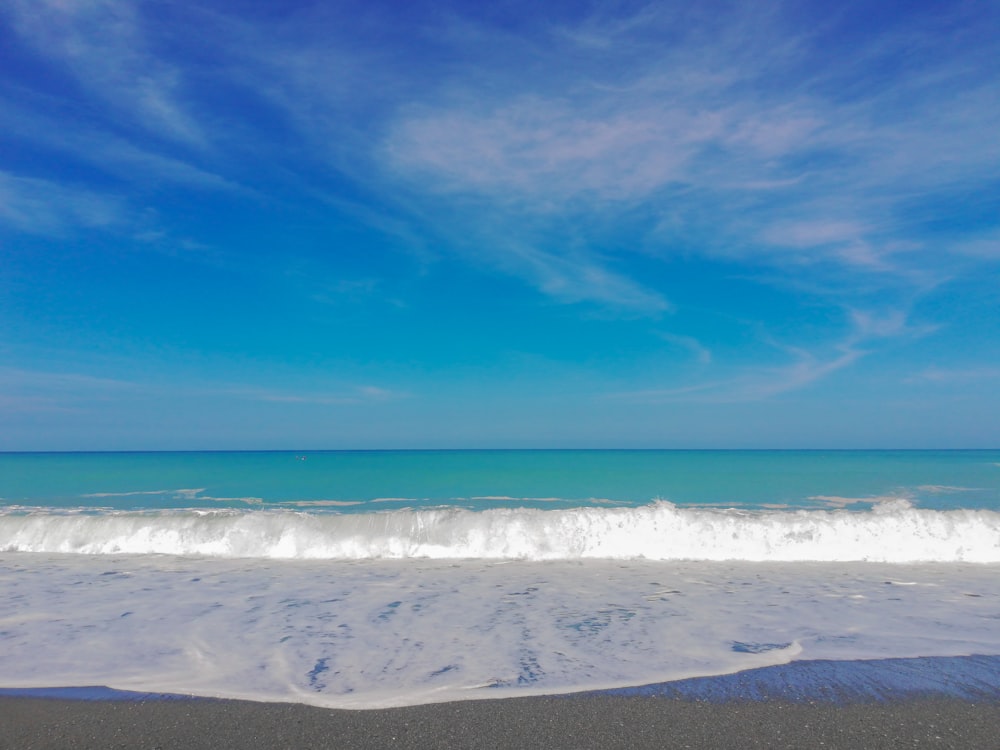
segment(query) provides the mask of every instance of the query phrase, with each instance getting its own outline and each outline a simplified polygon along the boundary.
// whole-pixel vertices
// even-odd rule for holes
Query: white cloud
[[[139,6],[127,0],[91,0],[67,2],[60,0],[11,0],[6,9],[13,16],[14,26],[25,40],[49,58],[61,61],[66,71],[77,79],[81,85],[115,108],[119,115],[163,136],[190,144],[201,145],[204,141],[203,131],[180,103],[181,71],[149,50]]]
[[[28,143],[58,152],[92,165],[126,182],[146,185],[167,183],[208,190],[250,191],[225,177],[173,156],[151,150],[154,146],[147,142],[140,146],[111,133],[80,125],[67,129],[57,120],[27,112],[9,103],[0,110],[0,125],[8,136],[14,136]]]
[[[864,340],[876,338],[910,337],[917,338],[930,334],[939,329],[938,325],[913,325],[909,323],[908,316],[904,310],[898,309],[889,309],[878,312],[874,312],[866,310],[850,309],[849,314],[855,330],[855,336],[857,340]]]
[[[825,124],[817,116],[806,111],[799,112],[794,104],[774,112],[758,113],[756,117],[740,122],[726,140],[732,145],[746,145],[763,158],[781,156],[803,146]]]
[[[103,229],[120,225],[126,221],[126,211],[123,203],[117,196],[102,194],[89,190],[47,180],[21,177],[0,171],[0,223],[19,231],[33,234],[58,236],[77,228]]]
[[[513,273],[526,277],[542,292],[558,300],[569,303],[594,302],[616,308],[649,314],[669,311],[672,307],[668,301],[658,294],[642,287],[625,276],[612,272],[599,260],[584,253],[572,254],[548,253],[526,245],[511,244],[506,246],[506,252],[502,258],[492,260]]]
[[[623,19],[620,7],[608,18],[599,6],[578,24],[553,29],[549,47],[540,44],[527,50],[532,76],[513,85],[506,73],[474,63],[416,103],[400,108],[389,124],[379,153],[388,172],[409,189],[436,196],[442,206],[453,200],[476,201],[483,212],[501,210],[572,225],[582,217],[601,217],[610,225],[634,213],[672,217],[657,222],[644,240],[668,254],[676,244],[691,253],[785,265],[791,253],[801,263],[828,262],[858,272],[915,281],[920,265],[941,263],[933,248],[913,239],[905,217],[908,202],[956,184],[990,179],[1000,160],[1000,144],[991,134],[1000,128],[1000,109],[994,95],[996,76],[974,76],[958,48],[943,52],[933,36],[916,33],[901,20],[899,29],[865,39],[857,55],[877,69],[888,59],[910,59],[915,50],[935,48],[932,64],[904,65],[882,80],[855,59],[828,59],[821,68],[812,57],[825,29],[784,26],[782,4],[760,7],[680,14],[650,5]],[[708,241],[690,242],[690,235],[710,235]],[[987,242],[978,253],[989,256],[993,247]],[[488,46],[481,30],[476,43]]]
[[[525,201],[528,208],[545,210],[582,196],[592,201],[641,201],[673,183],[729,190],[738,185],[786,187],[802,179],[774,169],[774,162],[808,145],[823,123],[807,101],[795,101],[773,108],[725,94],[732,81],[706,79],[706,90],[677,90],[677,81],[665,76],[657,89],[649,80],[642,85],[609,90],[579,81],[576,88],[585,92],[576,96],[512,94],[511,98],[482,100],[467,94],[438,105],[404,110],[389,130],[383,149],[384,158],[394,171],[420,180],[422,185],[448,192],[471,192]]]
[[[962,241],[948,243],[947,250],[956,254],[968,256],[975,259],[992,260],[1000,260],[1000,229],[989,231]]]
[[[686,350],[692,354],[696,361],[703,365],[709,365],[712,361],[712,352],[694,337],[665,332],[657,332],[659,337],[671,344]]]
[[[539,210],[584,193],[604,199],[638,199],[671,181],[685,177],[685,167],[700,145],[714,138],[722,126],[721,117],[713,113],[642,109],[605,116],[559,102],[523,98],[495,111],[472,115],[462,104],[455,109],[414,115],[395,124],[384,149],[394,169],[438,180],[430,186],[449,191],[467,191],[521,198]]]
[[[865,226],[856,222],[817,219],[777,224],[766,229],[763,234],[764,241],[778,245],[800,248],[807,248],[826,245],[848,243],[860,240],[868,230]]]

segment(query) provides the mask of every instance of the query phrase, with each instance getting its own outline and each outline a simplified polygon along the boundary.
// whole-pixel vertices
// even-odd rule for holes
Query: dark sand
[[[1000,748],[1000,701],[972,702],[951,698],[927,698],[839,705],[827,702],[811,704],[770,701],[716,703],[650,696],[585,695],[474,701],[368,711],[331,710],[299,705],[212,700],[88,701],[25,697],[0,697],[0,747],[13,749],[138,748],[451,748],[469,750],[480,748],[803,748]]]

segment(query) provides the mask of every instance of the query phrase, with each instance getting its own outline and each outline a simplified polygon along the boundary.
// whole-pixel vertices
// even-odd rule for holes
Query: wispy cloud
[[[447,192],[475,192],[507,199],[518,196],[528,208],[543,211],[564,208],[564,201],[578,196],[623,200],[641,198],[673,180],[682,179],[699,147],[713,140],[724,126],[719,115],[657,108],[608,114],[563,102],[524,96],[494,111],[469,113],[480,104],[414,114],[399,122],[390,133],[385,155],[394,168],[432,181],[430,187]]]
[[[674,387],[613,394],[613,399],[647,403],[658,403],[678,401],[692,402],[731,403],[761,401],[805,388],[851,365],[864,356],[865,352],[842,343],[835,346],[832,354],[817,354],[799,349],[788,349],[791,361],[781,366],[744,368],[733,376]]]
[[[934,367],[928,368],[911,378],[911,382],[924,382],[946,384],[959,384],[985,381],[1000,380],[1000,366],[992,367],[949,368]]]
[[[850,309],[849,314],[855,332],[853,337],[854,341],[862,341],[883,338],[896,338],[900,337],[919,338],[930,334],[938,330],[940,326],[933,324],[910,324],[907,312],[901,309],[890,309],[878,311]]]
[[[1000,146],[988,134],[1000,129],[1000,107],[992,93],[995,81],[970,66],[958,38],[948,46],[914,22],[854,40],[851,56],[819,53],[836,15],[793,23],[791,7],[773,4],[678,13],[652,4],[626,12],[599,4],[574,19],[541,24],[528,37],[445,13],[392,56],[371,40],[353,38],[333,7],[285,14],[265,27],[220,11],[184,12],[192,25],[187,44],[210,55],[217,80],[245,92],[272,116],[278,111],[314,160],[383,195],[395,213],[423,231],[454,221],[457,199],[467,220],[456,234],[465,235],[485,217],[500,216],[519,246],[540,248],[578,270],[558,275],[585,279],[596,271],[622,278],[572,236],[581,219],[604,225],[638,218],[649,226],[635,249],[671,253],[676,237],[702,236],[705,221],[713,222],[712,241],[684,242],[685,251],[782,263],[791,249],[802,260],[824,260],[885,274],[920,262],[920,243],[907,242],[906,202],[957,181],[989,179],[1000,156]],[[185,61],[170,53],[169,32],[149,6],[109,0],[75,3],[17,0],[6,8],[21,36],[127,121],[165,139],[200,150],[220,148],[204,122],[219,122],[219,112],[197,92],[196,77]],[[210,170],[174,155],[158,154],[112,138],[95,150],[65,135],[54,140],[121,173],[153,173],[179,183],[223,187],[235,184],[233,159]],[[540,284],[532,262],[507,266],[558,300],[611,303],[598,285]],[[225,119],[241,138],[302,170],[264,130]],[[453,251],[476,259],[510,252],[489,247],[486,235]],[[654,230],[665,212],[673,215],[673,237]],[[910,64],[923,51],[933,51],[932,64]],[[889,79],[879,74],[892,61],[901,61]],[[909,257],[889,262],[905,246]],[[552,247],[562,231],[565,250]]]
[[[949,251],[962,255],[967,255],[977,259],[992,260],[1000,259],[1000,230],[990,230],[972,238],[949,243]]]
[[[391,401],[410,397],[407,393],[387,389],[372,385],[360,385],[332,392],[315,391],[310,389],[294,390],[274,390],[265,388],[238,386],[229,386],[211,390],[213,394],[243,400],[267,403],[300,405],[334,406],[373,403]]]
[[[442,206],[456,199],[479,201],[483,211],[504,211],[515,224],[519,216],[541,217],[552,226],[600,217],[609,222],[668,214],[670,230],[647,233],[643,249],[667,254],[681,242],[686,251],[783,265],[792,250],[800,264],[828,262],[875,274],[904,274],[940,253],[918,241],[906,213],[911,202],[960,182],[988,182],[1000,155],[996,140],[986,135],[1000,128],[1000,105],[988,94],[996,81],[971,69],[958,46],[942,51],[937,37],[907,26],[865,39],[856,53],[876,70],[919,49],[935,50],[934,66],[904,66],[883,82],[855,60],[826,56],[821,67],[815,57],[825,28],[790,30],[781,3],[762,9],[676,16],[645,6],[632,17],[601,23],[601,9],[576,25],[555,28],[547,46],[530,49],[531,79],[512,87],[503,74],[472,64],[467,76],[455,76],[439,95],[400,110],[388,129],[382,152],[386,167],[406,183],[437,196]],[[587,62],[575,67],[558,64],[583,50]],[[696,245],[690,237],[712,237]]]
[[[770,369],[765,369],[741,379],[731,393],[739,400],[760,400],[801,389],[853,364],[866,353],[862,350],[854,347],[853,342],[847,341],[834,346],[834,354],[823,357],[804,350],[795,350],[795,360],[787,365]]]
[[[612,398],[641,402],[695,401],[724,403],[733,402],[761,401],[804,389],[854,365],[872,352],[882,339],[915,339],[932,333],[938,327],[909,324],[905,311],[891,309],[877,312],[857,310],[848,310],[849,332],[838,340],[826,345],[795,346],[784,343],[767,334],[760,334],[760,344],[783,353],[786,362],[772,366],[713,366],[707,379],[667,387],[613,394]],[[699,342],[682,337],[670,337],[671,342],[689,347],[696,352],[704,349]],[[703,364],[711,364],[706,349]]]
[[[202,165],[208,141],[181,100],[187,98],[180,65],[155,50],[149,39],[149,19],[142,19],[141,7],[131,2],[94,1],[75,3],[46,0],[36,3],[17,0],[0,8],[0,19],[8,20],[57,81],[62,100],[46,91],[33,91],[15,77],[0,95],[0,125],[13,153],[25,152],[36,158],[19,160],[20,175],[11,170],[0,175],[0,188],[4,199],[0,212],[6,226],[28,233],[56,235],[80,228],[101,229],[117,233],[165,231],[146,227],[153,195],[164,185],[240,193],[251,198],[254,194],[236,181]],[[53,161],[60,167],[53,173],[42,166]],[[110,179],[93,179],[95,171]]]
[[[409,393],[372,384],[342,385],[330,388],[317,388],[313,386],[278,388],[210,380],[188,382],[180,384],[145,378],[125,379],[111,378],[76,372],[59,372],[2,367],[0,371],[0,410],[10,412],[84,411],[109,402],[124,400],[193,399],[234,399],[238,401],[292,405],[335,406],[372,404],[411,398]]]
[[[21,177],[0,171],[0,223],[26,233],[44,235],[60,235],[77,228],[106,228],[120,226],[127,220],[124,202],[117,196],[99,193],[89,189],[42,179]]]
[[[173,184],[205,190],[238,191],[248,195],[253,194],[249,189],[227,178],[180,159],[140,148],[129,142],[102,134],[91,133],[87,134],[76,133],[63,136],[47,137],[46,142],[49,147],[56,146],[84,161],[88,161],[124,181],[148,185]]]
[[[688,351],[695,359],[699,364],[706,365],[712,363],[712,352],[694,337],[666,332],[657,332],[658,336],[672,345]]]
[[[238,193],[246,183],[277,196],[287,187],[385,233],[395,248],[422,248],[521,279],[549,300],[653,317],[674,309],[669,275],[644,275],[622,259],[697,257],[716,263],[768,268],[779,282],[802,291],[823,284],[857,296],[859,304],[903,304],[952,271],[958,255],[965,266],[996,260],[996,227],[951,220],[946,241],[931,243],[922,229],[943,190],[988,191],[1000,165],[1000,112],[993,69],[1000,43],[970,19],[965,5],[897,17],[882,29],[839,35],[837,27],[856,10],[834,13],[780,2],[674,8],[653,3],[631,7],[599,3],[571,16],[546,15],[516,31],[452,10],[431,14],[402,33],[396,10],[374,4],[360,22],[339,5],[315,5],[262,17],[215,8],[182,8],[168,19],[157,5],[108,0],[74,3],[16,0],[2,10],[28,46],[77,88],[89,114],[69,133],[46,127],[62,111],[50,102],[32,116],[9,109],[1,121],[19,128],[17,136],[153,190],[160,184]],[[50,197],[51,209],[24,178],[16,175],[5,221],[22,229],[67,226],[74,220],[73,195]],[[215,91],[240,103],[231,110],[215,101]],[[115,200],[95,195],[109,218]],[[945,39],[937,29],[950,23],[957,31]],[[813,367],[839,361],[819,357]]]
[[[623,275],[614,272],[598,258],[585,251],[574,253],[547,252],[524,244],[498,242],[499,247],[507,251],[492,261],[513,273],[526,277],[542,292],[557,300],[570,303],[590,301],[600,303],[615,308],[645,314],[655,314],[671,310],[672,306],[665,298]]]
[[[51,58],[60,60],[81,86],[95,94],[115,109],[118,115],[164,137],[198,145],[205,141],[199,125],[192,119],[181,104],[182,73],[179,69],[150,49],[138,7],[127,0],[88,0],[84,2],[64,2],[60,0],[12,0],[6,7],[22,37]]]
[[[8,367],[0,367],[0,412],[15,413],[59,413],[80,412],[86,405],[98,402],[107,402],[126,396],[133,396],[141,391],[141,386],[130,381],[71,372],[55,372]]]
[[[791,222],[773,225],[765,229],[761,239],[770,244],[800,249],[841,245],[855,242],[869,231],[866,227],[856,222],[820,219]]]
[[[131,195],[96,190],[67,182],[19,176],[0,170],[0,229],[52,238],[70,238],[87,231],[114,234],[135,241],[139,246],[158,249],[172,253],[181,250],[192,256],[204,257],[207,247],[189,238],[174,236],[160,225],[155,214],[141,205],[136,205]]]
[[[826,359],[804,352],[787,365],[769,368],[753,368],[731,377],[672,387],[615,393],[610,395],[610,399],[641,403],[659,403],[678,402],[701,403],[740,403],[766,400],[790,392],[802,389],[852,364],[864,355],[862,351],[848,350]]]

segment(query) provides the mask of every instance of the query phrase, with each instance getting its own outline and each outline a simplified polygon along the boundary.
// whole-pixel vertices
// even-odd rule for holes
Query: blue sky
[[[130,2],[122,0],[7,0],[0,11],[0,450],[236,448],[565,447],[996,447],[1000,440],[1000,9],[995,2],[528,3],[414,2]]]

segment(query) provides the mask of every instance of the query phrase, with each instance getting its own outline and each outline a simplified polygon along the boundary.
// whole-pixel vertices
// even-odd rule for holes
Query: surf
[[[733,560],[781,562],[1000,562],[1000,512],[984,510],[932,510],[915,508],[905,500],[889,500],[866,510],[754,510],[680,507],[663,500],[632,508],[573,508],[567,509],[499,508],[477,511],[454,507],[408,509],[356,514],[257,509],[176,509],[156,511],[112,511],[6,508],[0,515],[0,550],[7,552],[36,552],[98,555],[147,554],[239,558],[363,560],[412,559],[561,560],[588,559],[720,561]]]

